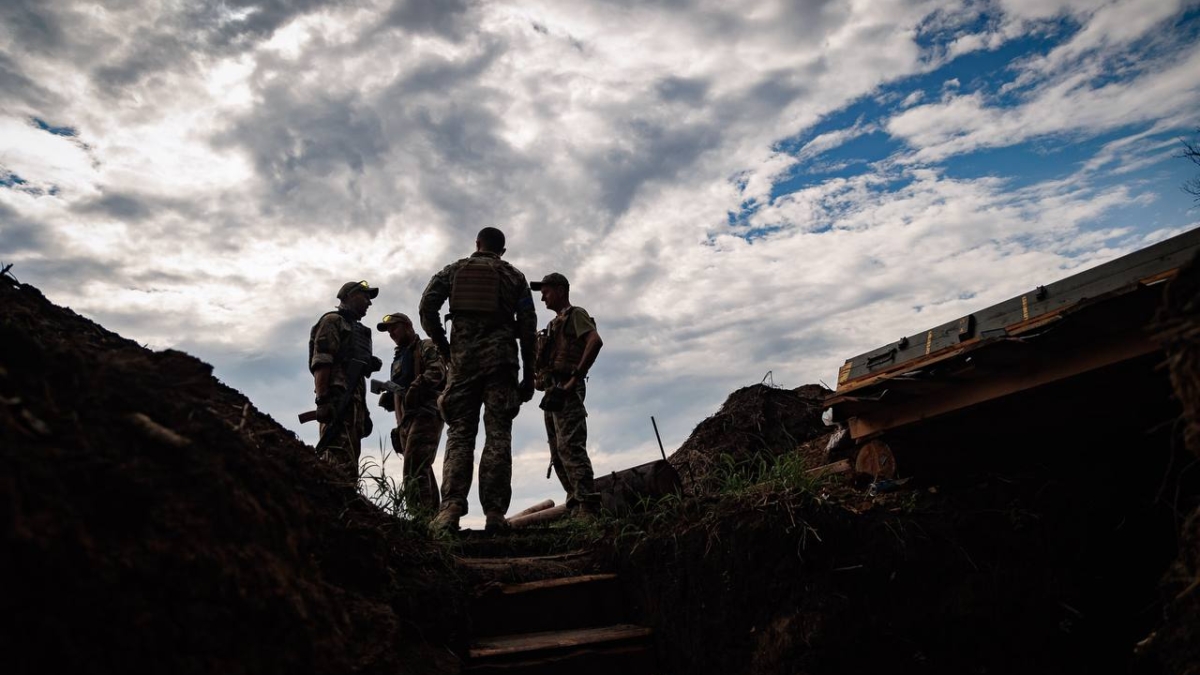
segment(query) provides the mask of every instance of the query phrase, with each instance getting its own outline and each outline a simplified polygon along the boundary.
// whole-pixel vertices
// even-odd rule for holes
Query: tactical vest
[[[552,350],[550,368],[552,372],[560,374],[570,373],[576,369],[582,357],[584,350],[585,341],[578,336],[570,337],[566,335],[566,326],[575,308],[573,305],[559,320],[556,327],[552,326],[549,337]]]
[[[351,325],[350,335],[342,334],[338,351],[334,356],[336,363],[344,370],[348,369],[351,360],[356,359],[368,362],[373,353],[372,346],[372,338],[370,329],[350,317],[342,310],[335,310],[322,315],[310,330],[310,335],[308,345],[308,363],[311,364],[315,348],[315,342],[317,330],[323,320],[331,314],[338,314]],[[364,370],[363,377],[367,376]],[[352,386],[356,383],[347,383]]]
[[[412,384],[415,379],[423,374],[424,368],[421,356],[422,342],[419,338],[407,347],[396,349],[391,380],[403,390],[407,390]]]
[[[449,312],[456,316],[468,314],[477,315],[500,316],[504,314],[500,299],[501,282],[500,275],[496,267],[496,262],[482,257],[474,257],[456,271],[452,284],[449,300]]]

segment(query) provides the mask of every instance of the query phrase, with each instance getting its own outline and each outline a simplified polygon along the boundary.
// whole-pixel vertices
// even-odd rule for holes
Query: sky
[[[214,364],[216,375],[310,443],[317,431],[295,420],[313,401],[306,359],[307,334],[343,282],[364,279],[382,289],[366,322],[398,310],[415,316],[420,294],[435,271],[472,252],[478,229],[497,225],[509,236],[506,258],[533,280],[555,270],[570,278],[572,301],[594,315],[605,344],[588,382],[589,452],[598,475],[659,458],[650,416],[655,416],[668,455],[737,388],[765,381],[784,387],[834,381],[844,360],[1200,225],[1200,208],[1179,187],[1198,170],[1177,155],[1200,126],[1200,4],[1167,0],[841,1],[837,2],[353,0],[106,1],[8,0],[0,4],[0,260],[55,301],[153,349],[179,348]],[[540,411],[529,403],[514,422],[514,511],[563,492],[546,474],[548,455]],[[377,332],[374,352],[390,362],[390,340]],[[473,489],[467,526],[483,522]],[[365,453],[378,461],[380,438],[370,438]],[[539,302],[539,326],[551,317]]]

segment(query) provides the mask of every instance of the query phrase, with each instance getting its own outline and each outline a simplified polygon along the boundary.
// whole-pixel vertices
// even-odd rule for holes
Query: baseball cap
[[[530,282],[530,288],[535,291],[540,290],[542,286],[559,286],[569,288],[569,283],[566,277],[560,273],[554,272],[547,274],[540,282]]]
[[[375,287],[371,287],[367,281],[363,280],[355,282],[347,282],[342,285],[336,296],[339,300],[344,300],[348,297],[350,293],[357,290],[365,292],[372,299],[376,298],[380,290]]]
[[[377,326],[377,331],[386,332],[389,326],[399,323],[404,323],[411,326],[412,324],[411,319],[406,315],[402,313],[391,313],[385,315]]]

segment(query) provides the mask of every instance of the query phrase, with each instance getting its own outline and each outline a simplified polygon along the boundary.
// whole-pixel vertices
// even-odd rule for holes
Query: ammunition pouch
[[[364,420],[361,438],[366,438],[370,436],[373,431],[373,423],[369,414],[364,407]]]
[[[547,412],[560,412],[565,408],[568,392],[560,387],[556,386],[551,386],[545,393],[538,407]]]
[[[403,436],[399,427],[396,427],[391,430],[390,435],[391,444],[394,452],[398,455],[403,455],[404,451]]]

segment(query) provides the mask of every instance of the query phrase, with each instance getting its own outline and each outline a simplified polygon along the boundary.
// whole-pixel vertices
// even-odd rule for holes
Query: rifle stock
[[[300,422],[302,424],[317,420],[317,413],[314,409],[313,411],[307,411],[303,413],[300,413],[298,417]]]

